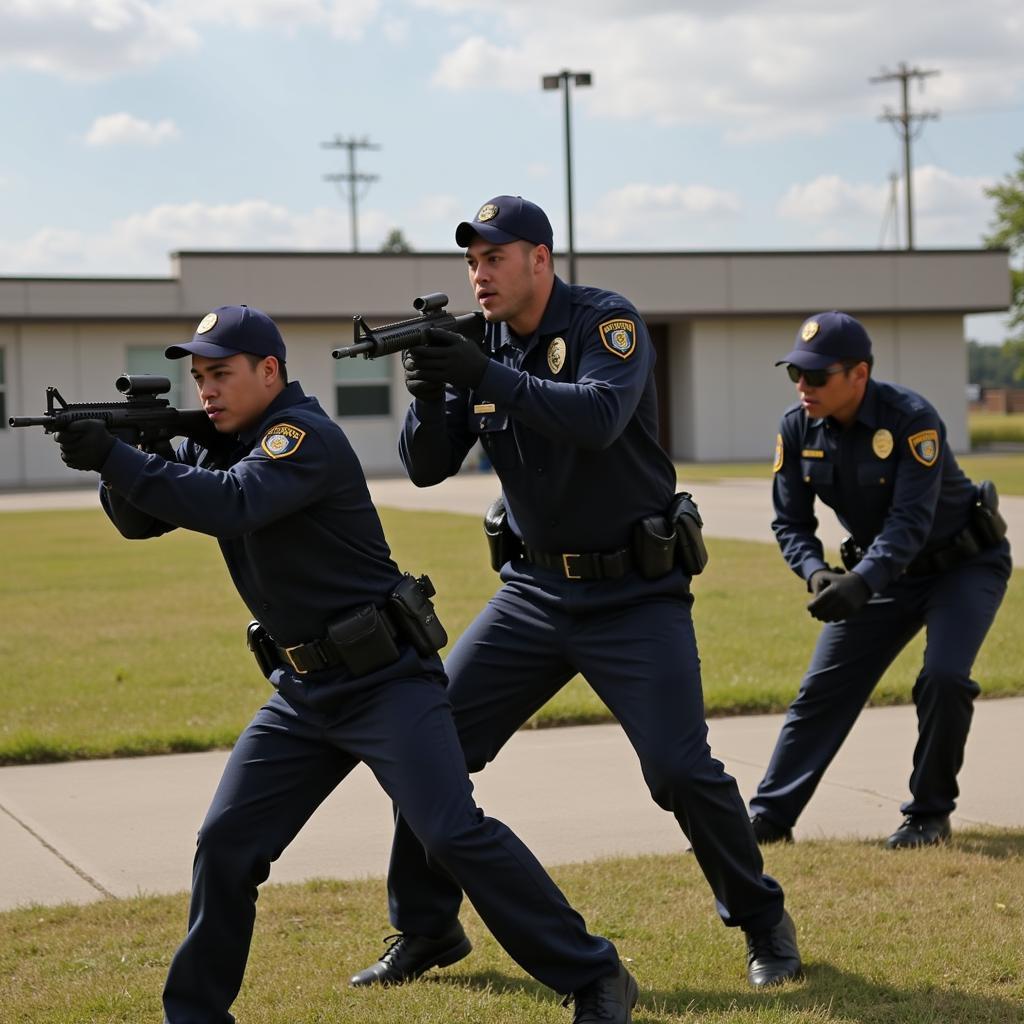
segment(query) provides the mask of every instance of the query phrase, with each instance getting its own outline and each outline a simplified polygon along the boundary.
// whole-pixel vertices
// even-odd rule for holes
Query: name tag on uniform
[[[496,405],[492,402],[485,402],[474,404],[472,412],[477,415],[481,415],[494,413],[496,410]]]
[[[824,458],[824,450],[804,449],[801,453],[801,457],[808,458],[820,459]]]

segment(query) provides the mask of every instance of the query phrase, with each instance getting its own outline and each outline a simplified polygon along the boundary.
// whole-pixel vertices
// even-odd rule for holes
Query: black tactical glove
[[[139,445],[140,450],[149,454],[155,454],[168,461],[176,461],[174,448],[170,441],[166,439],[159,440],[148,442]]]
[[[115,437],[108,431],[104,421],[97,419],[81,419],[73,422],[65,429],[55,434],[55,439],[60,446],[62,461],[71,468],[83,471],[100,471],[115,443]]]
[[[476,343],[454,332],[434,327],[422,331],[427,345],[415,349],[415,360],[418,380],[451,385],[464,389],[475,388],[479,383],[489,363],[489,358]]]
[[[403,357],[403,366],[405,373],[405,384],[408,391],[414,398],[427,402],[440,402],[445,397],[445,386],[443,382],[422,379],[420,375],[420,369],[416,354],[425,350],[422,346],[405,350]]]
[[[867,582],[855,572],[832,574],[833,578],[827,581],[807,607],[813,617],[824,622],[834,622],[846,619],[861,609],[871,596],[871,589]]]
[[[822,589],[846,573],[841,569],[835,569],[828,567],[816,570],[807,581],[808,591],[816,598]]]

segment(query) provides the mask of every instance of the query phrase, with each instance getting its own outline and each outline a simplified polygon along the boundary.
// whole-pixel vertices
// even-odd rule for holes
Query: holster
[[[406,572],[399,583],[389,597],[388,609],[395,614],[399,629],[422,657],[435,653],[447,644],[448,636],[435,611],[431,599],[436,592],[428,576],[424,575],[417,578]]]
[[[700,574],[704,569],[708,561],[708,555],[702,533],[703,522],[696,504],[689,492],[678,492],[674,497],[670,506],[668,519],[675,529],[679,563],[687,574],[692,576]]]
[[[498,573],[504,564],[522,553],[522,543],[508,524],[508,518],[503,495],[499,495],[488,508],[484,516],[483,525],[488,546],[491,568]]]
[[[353,676],[362,676],[387,666],[398,659],[399,653],[392,630],[381,611],[369,603],[327,623],[327,639],[333,646],[342,663]]]
[[[983,547],[991,547],[1001,542],[1007,533],[1006,521],[999,511],[999,499],[995,484],[991,481],[986,480],[977,483],[975,501],[972,508],[971,525]]]

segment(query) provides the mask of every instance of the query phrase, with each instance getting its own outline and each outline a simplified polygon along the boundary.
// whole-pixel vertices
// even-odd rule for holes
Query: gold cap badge
[[[216,313],[209,313],[201,320],[196,329],[195,334],[203,334],[208,332],[218,323],[218,318]]]
[[[805,342],[809,342],[815,337],[819,330],[819,326],[818,322],[814,320],[810,320],[803,325],[801,333],[802,340]]]
[[[479,222],[486,222],[497,216],[499,209],[497,205],[488,203],[484,205],[479,211],[475,219]]]

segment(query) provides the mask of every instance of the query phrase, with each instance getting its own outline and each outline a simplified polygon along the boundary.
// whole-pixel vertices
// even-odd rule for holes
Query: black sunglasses
[[[846,371],[846,367],[842,366],[831,369],[809,370],[801,368],[791,363],[787,365],[787,374],[792,382],[798,383],[802,377],[808,386],[817,388],[825,386],[829,377]]]

